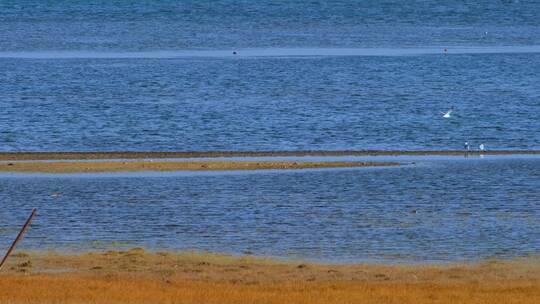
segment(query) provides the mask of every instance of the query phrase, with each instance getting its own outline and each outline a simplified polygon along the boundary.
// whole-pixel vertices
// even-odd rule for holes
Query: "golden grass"
[[[114,251],[76,255],[67,255],[52,253],[19,253],[12,258],[0,276],[0,303],[18,304],[43,303],[226,303],[475,303],[540,303],[540,263],[538,258],[525,258],[512,261],[489,261],[473,264],[429,265],[393,265],[359,264],[343,265],[306,263],[297,261],[283,261],[245,256],[241,257],[211,254],[162,252],[154,253],[137,248],[127,251]]]
[[[270,169],[294,169],[317,168],[358,167],[393,165],[397,165],[397,163],[374,162],[350,162],[336,161],[322,162],[300,161],[155,161],[141,160],[139,161],[110,161],[88,162],[24,162],[0,163],[0,171],[9,172],[25,172],[58,173],[124,172],[143,171],[202,171],[225,170],[247,170]]]
[[[225,282],[202,282],[171,278],[164,280],[159,280],[128,276],[91,276],[76,274],[56,274],[52,275],[12,276],[0,277],[0,303],[58,303],[233,303],[407,303],[540,303],[540,283],[536,281],[525,281],[470,283],[395,283],[373,282],[287,282],[248,284]]]

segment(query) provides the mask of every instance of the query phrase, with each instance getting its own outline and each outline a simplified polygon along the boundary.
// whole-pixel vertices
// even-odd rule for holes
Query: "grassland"
[[[366,264],[342,265],[305,263],[300,261],[282,261],[245,256],[241,257],[194,253],[149,252],[137,248],[127,251],[114,251],[76,255],[66,255],[50,253],[18,253],[0,275],[0,303],[156,303],[540,303],[540,258],[526,258],[509,261],[486,261],[474,264],[428,265],[388,265]]]

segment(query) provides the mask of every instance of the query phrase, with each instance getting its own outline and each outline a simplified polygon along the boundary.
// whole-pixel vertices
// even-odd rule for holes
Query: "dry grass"
[[[530,258],[511,261],[493,261],[470,265],[379,265],[369,264],[339,265],[312,264],[295,261],[286,262],[260,258],[190,253],[151,253],[138,248],[127,251],[115,251],[77,255],[67,255],[35,253],[15,255],[0,277],[0,303],[179,303],[514,303],[540,303],[540,264],[538,258]]]
[[[2,303],[133,303],[312,303],[416,303],[540,303],[540,285],[538,281],[520,281],[489,283],[392,283],[370,282],[290,282],[249,284],[242,284],[227,282],[202,282],[177,279],[160,280],[140,278],[128,276],[91,276],[68,274],[55,275],[17,276],[0,277],[1,299]]]
[[[293,169],[316,168],[357,167],[394,165],[398,163],[373,162],[335,162],[281,161],[155,161],[142,160],[138,161],[110,161],[88,162],[24,162],[0,163],[0,171],[11,172],[63,173],[120,172],[147,171],[202,171],[225,170],[246,170],[269,169]]]

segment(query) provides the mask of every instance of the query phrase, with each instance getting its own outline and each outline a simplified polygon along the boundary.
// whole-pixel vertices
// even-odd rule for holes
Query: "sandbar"
[[[0,161],[35,160],[82,160],[105,159],[147,159],[170,158],[192,158],[235,157],[273,157],[318,156],[428,156],[432,155],[451,156],[474,155],[510,155],[515,154],[536,155],[540,154],[540,150],[489,150],[481,151],[473,150],[469,151],[459,150],[334,150],[303,150],[299,151],[171,151],[167,152],[149,151],[143,151],[137,152],[131,151],[89,152],[0,152]]]
[[[387,162],[334,161],[238,161],[222,160],[216,161],[212,160],[196,161],[165,161],[139,160],[137,161],[104,161],[82,162],[38,162],[34,161],[14,162],[6,162],[0,163],[0,172],[48,173],[93,173],[116,172],[159,171],[207,171],[240,170],[289,169],[332,168],[363,167],[384,166],[400,165],[399,163]]]

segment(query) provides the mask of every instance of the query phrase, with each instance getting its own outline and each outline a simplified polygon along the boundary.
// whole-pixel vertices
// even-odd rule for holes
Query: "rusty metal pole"
[[[27,229],[31,222],[37,211],[38,210],[34,208],[31,214],[26,221],[24,225],[20,231],[10,247],[6,253],[4,257],[0,263],[0,270],[1,270],[8,258],[15,248],[18,242],[21,240],[23,235]]]

